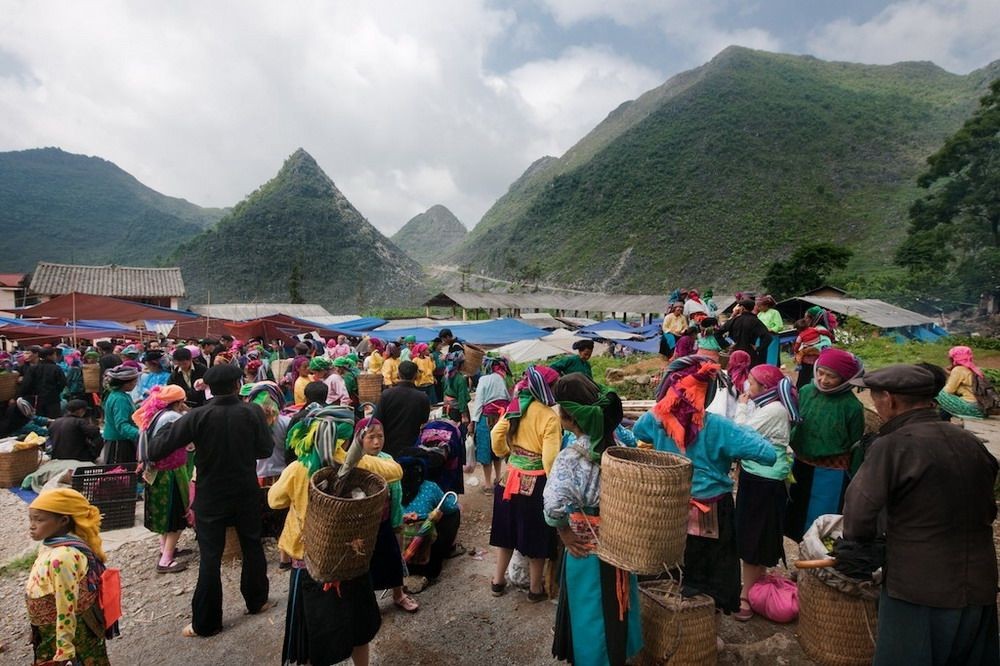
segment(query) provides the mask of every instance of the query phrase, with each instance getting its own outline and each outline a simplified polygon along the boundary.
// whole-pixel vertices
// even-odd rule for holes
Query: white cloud
[[[891,4],[869,21],[859,22],[844,18],[824,26],[811,35],[808,41],[809,50],[818,57],[878,64],[887,64],[910,60],[929,60],[950,71],[966,73],[1000,56],[1000,47],[997,40],[1000,35],[1000,7],[995,0],[907,0]]]
[[[484,60],[490,48],[503,48],[507,40],[522,49],[538,38],[537,27],[517,27],[513,12],[491,8],[487,1],[332,3],[315,0],[289,7],[266,1],[232,3],[37,3],[0,0],[0,49],[8,66],[0,69],[0,151],[54,145],[70,151],[107,157],[155,189],[205,205],[232,205],[273,175],[285,157],[301,146],[312,154],[354,204],[380,228],[390,233],[414,214],[440,202],[471,226],[542,149],[562,152],[615,106],[660,81],[648,71],[606,50],[573,50],[565,56],[507,73],[485,71]],[[542,91],[538,76],[567,76],[553,91]]]
[[[662,83],[663,75],[603,48],[588,48],[572,47],[557,58],[531,62],[511,72],[505,79],[505,87],[515,93],[527,107],[529,116],[537,127],[550,129],[543,138],[546,143],[535,153],[560,154],[590,130],[620,103]]]
[[[746,15],[746,4],[730,0],[666,0],[655,2],[644,0],[621,0],[614,2],[603,0],[545,0],[545,4],[556,21],[565,27],[588,21],[608,20],[629,28],[638,28],[649,25],[657,27],[669,41],[683,48],[688,58],[688,64],[701,64],[729,45],[738,45],[756,49],[776,51],[782,49],[780,40],[763,27],[748,27],[734,28],[722,26],[722,19],[730,14]]]

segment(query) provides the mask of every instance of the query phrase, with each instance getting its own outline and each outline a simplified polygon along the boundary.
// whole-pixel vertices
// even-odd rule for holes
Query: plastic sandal
[[[491,590],[492,596],[496,597],[500,597],[504,595],[506,590],[507,583],[505,582],[499,584],[491,582]]]
[[[740,610],[732,615],[736,621],[743,622],[748,622],[754,615],[754,611],[749,606],[749,600],[746,598],[740,598]],[[747,608],[742,607],[745,601],[747,605]]]

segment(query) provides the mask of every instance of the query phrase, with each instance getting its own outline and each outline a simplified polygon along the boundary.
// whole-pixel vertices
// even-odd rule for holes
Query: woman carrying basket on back
[[[299,458],[285,468],[278,480],[268,491],[268,503],[273,508],[290,510],[277,546],[292,558],[282,657],[282,664],[310,664],[314,666],[339,663],[351,656],[355,666],[368,665],[369,645],[381,626],[381,618],[369,571],[353,579],[325,585],[313,580],[305,566],[305,551],[302,534],[309,501],[309,479],[322,467],[338,464],[345,459],[345,448],[355,434],[348,409],[336,408],[326,416],[315,414],[324,411],[317,405],[311,416],[301,419],[289,433],[288,446]],[[358,468],[375,473],[390,482],[401,479],[402,469],[394,461],[366,455],[358,463]],[[337,419],[336,411],[348,414],[344,419]]]
[[[729,475],[733,460],[753,461],[765,466],[773,465],[777,460],[774,446],[757,432],[715,414],[706,412],[706,407],[714,398],[719,365],[704,357],[688,355],[669,364],[656,393],[657,404],[636,422],[633,431],[640,445],[681,455],[691,460],[693,467],[691,515],[685,550],[682,593],[686,596],[702,593],[712,596],[717,607],[728,614],[739,610],[740,568],[734,520],[733,482]]]
[[[637,577],[602,561],[593,552],[599,532],[599,512],[602,452],[616,443],[613,434],[623,415],[621,402],[617,394],[596,384],[581,373],[570,373],[556,383],[553,391],[560,408],[562,428],[576,435],[576,441],[558,453],[544,491],[544,517],[546,522],[557,529],[566,550],[562,568],[560,591],[552,652],[554,657],[580,666],[608,664],[619,666],[638,653],[642,646]]]

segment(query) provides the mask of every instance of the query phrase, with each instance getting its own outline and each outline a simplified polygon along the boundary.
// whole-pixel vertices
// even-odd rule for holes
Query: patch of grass
[[[6,577],[28,572],[36,559],[37,553],[37,548],[25,554],[10,561],[0,567],[0,577]]]
[[[889,338],[880,338],[876,337],[856,341],[847,345],[847,349],[861,358],[864,362],[867,369],[871,370],[894,364],[928,362],[945,367],[949,365],[948,352],[955,344],[967,344],[973,348],[977,363],[982,366],[1000,366],[1000,350],[985,348],[977,343],[978,338],[970,338],[959,340],[949,339],[945,341],[931,343],[910,341],[905,343],[898,343]],[[992,346],[992,341],[985,343]]]

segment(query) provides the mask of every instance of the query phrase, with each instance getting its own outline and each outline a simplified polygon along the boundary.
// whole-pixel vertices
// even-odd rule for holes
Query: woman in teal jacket
[[[105,443],[102,455],[105,464],[114,464],[126,462],[136,462],[136,443],[140,432],[132,420],[132,415],[136,408],[128,392],[136,386],[139,375],[138,371],[132,367],[120,365],[105,371],[109,390],[103,404],[104,414],[104,425],[102,433]]]

